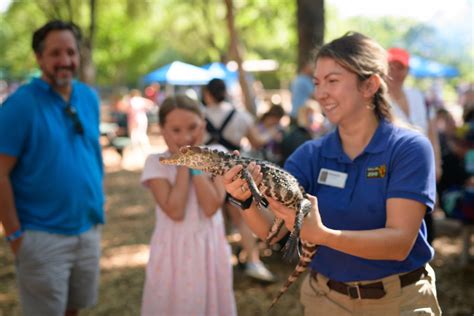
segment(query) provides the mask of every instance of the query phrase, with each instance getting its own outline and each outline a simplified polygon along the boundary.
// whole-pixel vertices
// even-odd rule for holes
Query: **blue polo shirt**
[[[307,142],[297,149],[285,164],[285,168],[296,177],[307,192],[317,197],[322,220],[327,227],[339,230],[371,230],[385,227],[386,219],[386,203],[389,198],[402,198],[415,200],[426,205],[427,211],[433,210],[435,198],[435,177],[434,156],[430,141],[418,132],[396,127],[387,121],[382,120],[370,142],[363,152],[353,160],[344,153],[337,129],[320,139]],[[404,261],[386,260],[369,260],[343,253],[327,247],[321,246],[310,265],[311,268],[334,280],[345,282],[378,279],[386,276],[410,271],[418,268],[432,259],[434,251],[426,239],[426,227],[423,221],[412,250]],[[342,176],[347,175],[345,183],[324,179],[328,170]]]
[[[72,119],[65,113],[66,101],[43,80],[37,78],[20,88],[6,100],[0,108],[0,153],[18,158],[17,162],[10,175],[18,217],[23,229],[36,230],[69,235],[79,234],[100,223],[104,223],[103,202],[103,168],[101,150],[99,143],[99,102],[96,94],[84,84],[74,80],[70,104],[77,109],[78,116],[84,128],[84,135],[76,133]]]

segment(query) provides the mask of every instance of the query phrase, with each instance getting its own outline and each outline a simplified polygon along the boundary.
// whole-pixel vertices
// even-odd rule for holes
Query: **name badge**
[[[344,188],[345,186],[348,175],[347,173],[339,172],[337,171],[324,168],[321,168],[318,178],[318,183],[322,184],[339,188]]]

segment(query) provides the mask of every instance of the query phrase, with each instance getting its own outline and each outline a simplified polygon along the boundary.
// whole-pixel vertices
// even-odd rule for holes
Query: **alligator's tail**
[[[288,289],[295,281],[306,269],[316,252],[318,246],[315,244],[309,243],[302,240],[302,254],[300,259],[294,271],[288,278],[284,286],[280,290],[277,296],[273,300],[269,310],[275,305],[280,298]]]

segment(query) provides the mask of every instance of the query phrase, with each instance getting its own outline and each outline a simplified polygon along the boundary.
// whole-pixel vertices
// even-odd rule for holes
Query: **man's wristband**
[[[204,173],[202,170],[194,169],[188,169],[190,170],[190,174],[193,176],[195,176],[200,175]]]
[[[253,201],[253,196],[250,196],[247,200],[243,201],[236,199],[229,194],[228,197],[228,201],[232,204],[236,206],[241,208],[243,210],[249,209]]]
[[[17,230],[9,235],[5,237],[6,241],[10,243],[18,239],[23,236],[23,231],[20,229]]]

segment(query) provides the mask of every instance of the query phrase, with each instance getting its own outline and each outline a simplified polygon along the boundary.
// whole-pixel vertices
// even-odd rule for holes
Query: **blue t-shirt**
[[[297,118],[299,108],[301,108],[307,100],[311,98],[311,97],[314,92],[315,87],[313,81],[313,80],[310,76],[303,74],[299,74],[292,83],[291,88],[291,93],[292,93],[291,97],[292,105],[291,116]]]
[[[363,152],[353,160],[344,153],[337,129],[320,139],[306,142],[293,153],[285,164],[285,169],[295,176],[308,193],[317,197],[319,209],[323,223],[330,228],[340,230],[371,230],[386,227],[386,203],[389,198],[402,198],[415,200],[426,205],[428,212],[433,209],[435,197],[435,179],[434,154],[428,139],[420,133],[406,129],[396,127],[392,124],[382,120],[370,142]],[[426,239],[426,227],[423,221],[412,250],[404,261],[386,260],[370,260],[350,255],[324,246],[320,246],[311,264],[311,268],[332,279],[344,282],[378,279],[393,274],[407,272],[418,268],[432,259],[434,251]],[[328,172],[336,171],[329,182]],[[342,179],[347,175],[345,182],[336,178],[340,175]]]
[[[73,120],[65,111],[67,105],[63,98],[44,81],[36,78],[30,83],[21,87],[7,99],[0,109],[0,153],[18,158],[10,175],[18,217],[23,229],[37,230],[61,234],[74,235],[84,232],[95,224],[104,223],[103,168],[99,135],[99,103],[97,95],[85,84],[74,81],[70,102],[77,110],[78,117],[84,128],[84,135],[79,134],[75,129]]]

